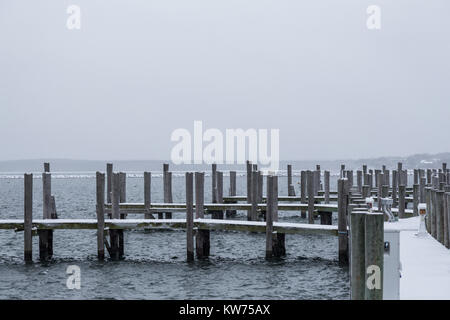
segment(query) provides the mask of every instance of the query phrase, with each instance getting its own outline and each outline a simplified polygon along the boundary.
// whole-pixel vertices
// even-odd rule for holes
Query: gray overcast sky
[[[346,1],[324,0],[115,0],[36,1],[0,0],[0,160],[32,158],[121,159],[167,159],[174,144],[170,140],[171,132],[178,127],[192,130],[194,120],[203,120],[205,128],[280,128],[280,159],[328,159],[368,157],[449,151],[450,115],[450,2],[446,0]],[[381,30],[375,31],[366,29],[366,8],[373,4],[381,6]],[[67,7],[70,3],[81,6],[81,30],[66,29]]]

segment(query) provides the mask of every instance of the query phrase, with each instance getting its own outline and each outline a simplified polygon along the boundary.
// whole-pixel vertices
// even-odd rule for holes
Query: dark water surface
[[[265,262],[265,235],[256,233],[229,232],[211,231],[211,257],[204,261],[186,262],[186,236],[184,230],[162,231],[140,230],[125,232],[125,260],[117,262],[110,261],[98,262],[96,258],[96,230],[54,230],[54,259],[47,263],[39,263],[38,258],[38,237],[33,237],[33,264],[25,265],[23,259],[23,233],[10,230],[0,230],[0,299],[313,299],[349,299],[349,280],[348,269],[339,267],[337,260],[337,238],[329,236],[312,236],[286,235],[286,246],[287,256],[282,260]],[[59,218],[95,218],[95,178],[93,173],[53,173],[52,192],[56,198]],[[23,180],[21,175],[2,174],[0,178],[0,219],[23,219]],[[143,181],[142,174],[129,173],[127,181],[127,202],[143,202]],[[81,290],[71,290],[66,287],[67,275],[66,270],[69,265],[78,265],[81,270]],[[34,180],[34,218],[42,217],[42,183],[38,173]],[[184,174],[174,172],[173,191],[174,202],[184,202]],[[152,202],[162,202],[162,183],[161,174],[152,174]],[[280,221],[293,222],[306,222],[298,212],[280,212]],[[245,194],[245,177],[238,176],[237,183],[238,194]],[[286,177],[279,177],[279,194],[287,194]],[[210,201],[211,181],[208,175],[205,182],[205,201]],[[228,176],[224,180],[224,194],[228,192]],[[245,219],[246,213],[240,211],[235,219]],[[335,190],[336,178],[332,177],[331,186]],[[184,216],[174,212],[174,218]],[[335,216],[332,224],[336,224]]]

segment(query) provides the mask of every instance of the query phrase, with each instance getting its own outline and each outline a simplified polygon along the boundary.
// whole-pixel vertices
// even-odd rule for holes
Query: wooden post
[[[329,204],[330,200],[330,172],[328,171],[324,171],[324,200],[325,204]]]
[[[414,216],[418,216],[419,215],[418,211],[419,197],[419,184],[414,184],[413,187],[413,212]]]
[[[345,176],[345,164],[341,164],[340,171],[340,178],[344,178]]]
[[[310,224],[314,224],[314,203],[315,199],[314,194],[314,177],[313,172],[308,170],[307,173],[307,181],[308,201],[308,223]]]
[[[348,243],[347,220],[348,200],[348,196],[345,185],[347,180],[345,179],[338,179],[338,242],[339,246],[338,251],[339,263],[342,265],[348,265]]]
[[[448,204],[449,198],[450,193],[444,193],[443,198],[443,205],[444,225],[444,243],[445,247],[449,248],[450,247],[449,230],[449,210],[448,212],[449,206],[449,202]]]
[[[236,196],[236,171],[230,171],[230,184],[229,195],[232,196]]]
[[[267,199],[266,222],[266,259],[272,258],[273,254],[272,248],[273,226],[273,213],[275,204],[274,203],[274,186],[273,188],[274,181],[273,176],[269,175],[267,178]]]
[[[247,160],[246,165],[247,175],[246,173],[247,187],[247,203],[250,204],[251,204],[251,189],[252,175],[251,177],[252,167],[251,162]],[[248,213],[248,219],[250,216],[250,210]]]
[[[445,207],[445,211],[444,213],[446,218],[445,218],[447,222],[446,235],[447,235],[446,240],[446,247],[449,248],[450,248],[450,193],[448,192],[446,192],[444,196],[445,197],[445,201],[444,205]]]
[[[217,196],[217,203],[223,203],[223,172],[219,171],[216,172],[217,184],[216,192]],[[222,210],[220,210],[216,212],[218,220],[219,219],[224,219],[224,211]]]
[[[230,176],[230,180],[229,195],[230,197],[236,196],[236,171],[231,171],[229,172]],[[235,216],[236,212],[236,210],[226,210],[226,217],[230,217]],[[231,202],[234,203],[236,203],[236,201]]]
[[[398,213],[398,217],[400,218],[404,218],[405,216],[405,206],[406,204],[405,199],[406,193],[406,189],[405,185],[399,185],[399,196]]]
[[[112,189],[112,180],[113,168],[113,164],[111,163],[107,163],[107,199],[107,203],[112,203],[111,197]]]
[[[444,244],[444,195],[444,191],[440,190],[439,190],[437,191],[436,192],[436,211],[435,209],[436,217],[437,239],[440,243]]]
[[[366,212],[352,211],[350,218],[350,246],[351,250],[350,255],[350,268],[351,300],[365,300],[365,289],[366,285],[365,280],[365,218]]]
[[[126,203],[126,173],[120,171],[119,175],[120,191],[120,196],[119,194],[120,199],[119,202],[122,203]],[[119,240],[119,256],[121,259],[124,255],[124,230],[120,228],[117,232]],[[126,218],[126,214],[122,213],[120,215],[120,219],[124,219]]]
[[[195,201],[196,219],[204,219],[204,172],[195,172]],[[210,252],[210,230],[197,230],[196,235],[196,254],[197,258],[204,258],[209,256]]]
[[[292,192],[291,188],[292,186],[292,167],[289,163],[287,166],[287,178],[288,196],[295,196],[295,192],[293,195]]]
[[[363,171],[359,170],[357,172],[357,188],[359,193],[363,192],[362,191],[362,172]]]
[[[33,200],[33,174],[25,174],[24,177],[24,259],[26,263],[32,262],[32,222]]]
[[[395,170],[393,170],[392,175],[392,196],[393,202],[392,207],[396,208],[398,204],[397,194],[398,188],[398,172]]]
[[[431,189],[430,200],[431,200],[430,204],[431,204],[429,212],[430,212],[431,224],[431,234],[436,240],[437,236],[437,221],[436,214],[437,216],[436,209],[436,191],[435,189]]]
[[[381,212],[382,210],[382,202],[381,200],[382,196],[382,192],[383,178],[383,174],[379,172],[378,171],[377,178],[377,195],[378,211]]]
[[[150,211],[151,205],[151,173],[149,172],[144,172],[144,205],[146,213],[145,214],[145,219],[151,219],[154,217],[153,216]]]
[[[419,201],[420,203],[424,203],[425,201],[425,194],[426,178],[424,177],[420,177],[419,182]]]
[[[211,178],[212,184],[211,188],[212,196],[212,203],[217,203],[218,199],[217,198],[217,164],[213,163],[211,166]]]
[[[285,253],[284,244],[284,235],[278,234],[273,231],[273,222],[278,220],[278,181],[277,176],[273,176],[269,175],[267,178],[267,200],[266,223],[266,259],[269,259],[275,256],[280,256]]]
[[[307,179],[307,175],[306,171],[301,171],[300,187],[301,203],[306,204],[306,189]],[[306,212],[305,210],[301,210],[301,218],[306,218]]]
[[[313,188],[314,196],[317,196],[318,194],[320,183],[320,171],[316,170],[312,172],[313,176]]]
[[[430,185],[431,185],[432,181],[432,173],[431,169],[427,169],[427,173],[426,171],[427,177],[427,184]]]
[[[257,212],[258,202],[257,204],[258,196],[258,173],[255,171],[252,172],[251,192],[252,205],[251,208],[251,221],[257,221]]]
[[[119,173],[113,173],[111,181],[112,183],[111,187],[112,189],[111,197],[112,203],[112,219],[120,219],[120,177]],[[119,260],[120,255],[119,246],[119,237],[118,230],[109,230],[110,236],[110,249],[111,247],[110,255],[112,260]]]
[[[97,224],[97,244],[98,260],[104,260],[104,225],[105,227],[104,218],[104,214],[105,192],[105,174],[98,172],[96,174],[96,198],[97,202],[96,206]]]
[[[431,187],[425,187],[425,198],[427,209],[427,214],[425,218],[427,232],[430,234],[432,233],[431,228],[432,219],[431,216]]]
[[[364,199],[370,196],[370,187],[367,185],[363,185],[362,188],[362,195],[363,199]]]
[[[44,172],[49,173],[50,171],[50,163],[46,162],[44,164]]]
[[[166,171],[165,170],[163,174],[164,186],[164,202],[167,203],[172,203],[172,172]],[[165,218],[168,219],[172,219],[172,212],[165,212]]]
[[[51,219],[51,174],[47,172],[42,174],[43,188],[43,219]],[[50,234],[52,230],[38,230],[39,238],[39,252],[40,260],[44,261],[50,258],[49,251],[49,247],[52,247],[49,243]]]
[[[194,232],[193,227],[194,223],[193,214],[193,174],[187,171],[186,176],[186,224],[187,246],[187,261],[190,262],[194,260]]]
[[[367,213],[365,216],[365,300],[383,300],[383,278],[384,256],[384,217],[382,213]]]

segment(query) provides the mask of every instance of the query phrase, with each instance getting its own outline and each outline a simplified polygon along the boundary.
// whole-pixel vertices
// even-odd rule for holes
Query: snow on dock
[[[412,217],[392,223],[385,223],[385,230],[390,229],[400,230],[400,258],[402,267],[400,283],[400,299],[404,300],[415,299],[450,299],[450,251],[446,248],[429,234],[422,238],[415,235],[418,229],[420,217]]]

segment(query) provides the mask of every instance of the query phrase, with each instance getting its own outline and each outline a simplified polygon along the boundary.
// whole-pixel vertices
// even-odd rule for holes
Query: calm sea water
[[[286,235],[286,257],[277,261],[265,262],[265,234],[252,233],[211,231],[211,257],[204,261],[186,262],[185,232],[181,230],[165,231],[138,230],[125,232],[125,260],[116,262],[111,261],[99,262],[96,258],[96,230],[54,230],[54,258],[50,262],[40,263],[38,259],[38,237],[33,237],[33,264],[25,265],[23,259],[23,233],[10,230],[0,230],[0,299],[313,299],[349,299],[349,280],[348,269],[340,267],[337,260],[337,238],[329,236],[310,236]],[[56,198],[57,210],[59,218],[95,218],[95,175],[91,173],[53,173],[52,192]],[[0,219],[23,218],[23,180],[21,175],[1,174],[0,179]],[[129,173],[127,180],[127,202],[143,202],[143,176],[138,173]],[[66,287],[67,275],[66,270],[69,265],[78,265],[81,270],[81,290],[71,290]],[[42,217],[42,182],[38,173],[34,180],[34,217]],[[173,191],[174,202],[184,201],[184,174],[174,172]],[[162,175],[157,173],[152,175],[152,201],[162,201]],[[280,221],[295,222],[306,222],[298,212],[280,212]],[[245,177],[238,176],[237,183],[238,194],[245,194]],[[279,194],[287,194],[286,177],[279,177]],[[206,201],[210,201],[211,187],[210,177],[206,176],[205,187]],[[228,191],[228,176],[224,177],[224,194]],[[246,212],[238,212],[236,219],[246,219]],[[332,176],[331,185],[335,190],[336,178]],[[174,218],[184,215],[175,213]],[[337,223],[335,216],[332,224]]]

